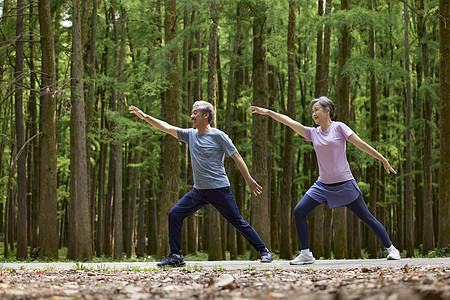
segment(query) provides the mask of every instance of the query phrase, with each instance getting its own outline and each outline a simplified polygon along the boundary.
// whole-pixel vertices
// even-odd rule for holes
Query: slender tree
[[[217,83],[216,79],[217,73],[217,53],[218,31],[218,17],[219,13],[217,4],[215,0],[210,1],[210,12],[211,24],[210,22],[208,61],[207,100],[217,109]],[[220,222],[221,223],[220,213],[211,205],[208,205],[206,212],[207,212],[208,244],[207,248],[208,250],[208,260],[224,260],[223,252],[224,253],[222,246],[223,244]],[[213,126],[216,127],[217,123],[215,114],[215,118],[213,121]]]
[[[267,190],[268,182],[267,155],[267,137],[268,125],[267,118],[253,117],[252,134],[253,137],[252,142],[253,173],[257,182],[265,188],[262,194],[257,197],[252,196],[252,225],[266,244],[270,246],[270,227],[266,225],[270,223],[270,204],[269,197],[270,191]],[[257,106],[267,107],[268,101],[268,73],[266,39],[266,17],[267,1],[257,1],[252,4],[253,18],[253,71],[252,75],[253,87],[253,104]]]
[[[43,135],[40,141],[41,154],[40,169],[40,177],[45,179],[40,181],[39,235],[38,243],[41,250],[38,254],[42,257],[58,258],[57,211],[57,151],[56,128],[56,100],[52,95],[55,91],[56,79],[55,56],[51,13],[49,0],[38,0],[39,15],[41,39],[42,63],[42,78],[40,120]]]
[[[410,68],[409,39],[409,16],[407,3],[404,1],[404,15],[405,59],[405,68],[408,75],[406,79],[405,110],[405,124],[406,128],[405,141],[405,153],[406,157],[405,164],[405,195],[404,199],[405,207],[405,229],[405,244],[408,256],[412,256],[414,253],[414,231],[413,220],[414,222],[413,203],[414,199],[413,194],[412,160],[411,145],[411,104],[412,98],[411,91]]]
[[[158,250],[158,255],[165,255],[168,251],[168,226],[167,215],[170,209],[178,201],[178,179],[179,163],[179,150],[178,141],[168,134],[163,139],[164,154],[163,169],[162,198],[161,211],[160,234],[161,246]],[[166,106],[167,110],[167,114],[166,118],[168,123],[177,127],[179,123],[178,74],[177,46],[172,45],[168,55],[168,73],[167,77],[170,87],[165,93]],[[166,5],[164,25],[165,29],[165,42],[168,46],[177,35],[176,8],[176,0],[167,0]]]
[[[24,7],[24,0],[17,0],[16,43],[15,74],[15,121],[17,145],[17,185],[18,183],[17,192],[18,213],[17,226],[17,258],[25,259],[28,255],[28,243],[27,220],[27,206],[26,201],[27,183],[26,156],[23,152],[25,144],[24,119],[23,114],[23,56],[24,58],[23,42],[24,20],[23,21]]]
[[[378,100],[377,81],[374,69],[370,74],[370,117],[371,141],[378,141],[378,123],[377,119],[378,115],[378,105],[377,107]],[[377,185],[379,170],[377,162],[373,162],[370,166],[368,172],[370,188],[370,210],[375,217],[377,216],[377,208],[378,190]],[[375,28],[370,25],[368,41],[369,39],[369,53],[372,60],[376,60]],[[373,258],[377,257],[377,247],[378,241],[375,235],[369,233],[368,241],[368,249],[369,255]],[[370,10],[373,10],[373,0],[369,0],[369,6]]]
[[[123,181],[123,169],[122,171],[123,163],[122,164],[123,156],[123,146],[121,137],[119,136],[115,144],[115,155],[116,153],[115,162],[114,205],[113,213],[114,211],[114,259],[122,259],[124,250],[123,239],[123,211],[122,207],[123,199],[122,195]],[[117,94],[117,105],[116,109],[120,117],[122,115],[124,96],[123,90],[124,74],[124,66],[126,42],[127,20],[127,14],[125,8],[121,6],[120,15],[120,22],[121,34],[118,67],[118,78],[119,88]],[[120,135],[120,128],[119,130],[118,129]]]
[[[425,254],[434,249],[434,237],[433,214],[433,200],[432,177],[432,125],[432,116],[431,95],[427,92],[425,92],[424,101],[425,136],[424,146],[423,167],[424,182],[423,189],[423,241],[423,252]],[[427,42],[428,34],[424,16],[426,12],[425,0],[420,0],[420,9],[418,33],[421,45],[423,70],[424,85],[428,85],[430,84],[429,80],[431,75],[430,72],[428,41]]]
[[[450,27],[448,21],[450,18],[450,3],[445,0],[440,0],[439,4],[440,36],[440,88],[440,161],[439,176],[440,180],[439,215],[439,224],[438,247],[443,248],[450,244],[450,224],[448,221],[450,218],[450,133],[450,122],[449,118],[450,114]]]
[[[281,219],[281,246],[280,257],[288,259],[292,258],[291,237],[291,217],[292,211],[291,207],[292,197],[291,191],[293,179],[294,157],[294,131],[286,127],[284,139],[285,143],[283,159],[283,171],[281,189]],[[289,10],[287,39],[288,59],[288,88],[287,111],[287,115],[293,119],[295,119],[296,85],[296,62],[295,57],[296,49],[295,44],[296,36],[295,32],[296,18],[296,13],[297,9],[295,0],[289,0]]]
[[[337,113],[339,120],[345,123],[348,123],[349,101],[350,96],[349,93],[349,77],[343,74],[343,69],[349,57],[350,51],[350,29],[348,25],[344,25],[342,31],[342,36],[339,42],[339,68],[338,79],[337,102]],[[347,236],[346,207],[336,208],[334,215],[334,222],[333,226],[334,232],[334,254],[336,258],[345,258],[347,255]],[[350,5],[349,0],[341,0],[341,9],[345,11],[350,9]]]
[[[71,192],[69,219],[69,245],[68,258],[75,259],[84,259],[91,260],[93,255],[89,202],[86,145],[86,130],[84,97],[82,45],[81,28],[81,5],[79,0],[72,0],[72,7],[73,16],[72,21],[72,49],[71,82],[71,100],[72,104],[71,119]]]

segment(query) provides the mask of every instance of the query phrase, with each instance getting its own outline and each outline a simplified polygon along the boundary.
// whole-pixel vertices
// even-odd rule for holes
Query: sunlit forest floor
[[[381,267],[377,266],[350,268],[316,268],[316,264],[312,266],[286,269],[275,267],[268,263],[263,269],[250,266],[239,269],[228,269],[222,266],[220,261],[212,269],[206,269],[196,264],[191,267],[172,269],[140,268],[111,268],[107,267],[87,268],[80,264],[73,264],[70,269],[34,268],[0,268],[0,299],[7,299],[182,299],[361,299],[450,299],[450,266],[429,265],[411,266],[402,261],[401,267]]]

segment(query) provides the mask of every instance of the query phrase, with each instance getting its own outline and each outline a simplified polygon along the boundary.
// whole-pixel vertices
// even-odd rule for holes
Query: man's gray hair
[[[209,117],[208,120],[210,124],[211,124],[214,118],[215,112],[215,110],[212,104],[208,102],[204,101],[197,101],[193,103],[193,108],[196,108],[201,111],[203,115],[207,112],[209,113]]]

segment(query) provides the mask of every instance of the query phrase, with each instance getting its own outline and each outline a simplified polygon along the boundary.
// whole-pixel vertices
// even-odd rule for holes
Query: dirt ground
[[[406,264],[401,267],[387,267],[335,269],[315,269],[311,268],[293,269],[268,268],[264,269],[251,268],[228,270],[219,268],[206,270],[199,268],[184,268],[168,270],[149,269],[123,270],[103,268],[94,269],[81,267],[61,270],[54,269],[0,268],[0,299],[372,299],[405,299],[409,300],[422,299],[450,299],[450,266],[410,266]]]

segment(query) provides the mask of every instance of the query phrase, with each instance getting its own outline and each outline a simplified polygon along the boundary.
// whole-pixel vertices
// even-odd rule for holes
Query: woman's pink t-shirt
[[[305,127],[306,133],[306,140],[312,142],[317,156],[319,171],[319,181],[325,184],[330,184],[342,182],[354,179],[346,156],[346,142],[350,136],[354,133],[347,125],[341,122],[332,122],[329,128],[324,133],[320,126],[316,128],[310,127]]]

